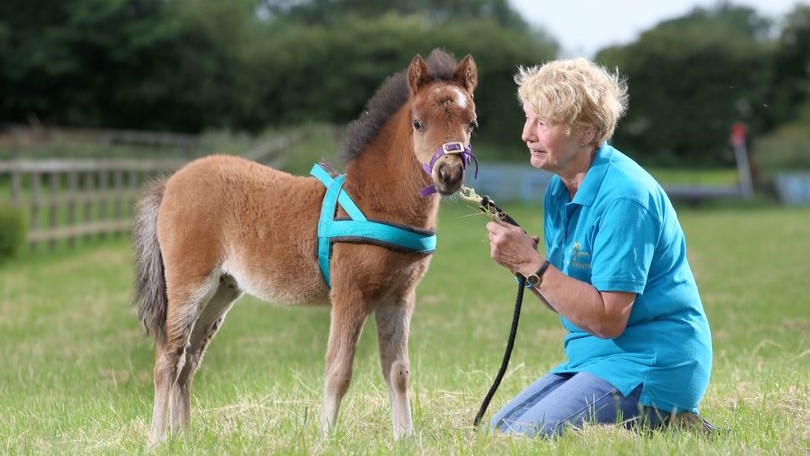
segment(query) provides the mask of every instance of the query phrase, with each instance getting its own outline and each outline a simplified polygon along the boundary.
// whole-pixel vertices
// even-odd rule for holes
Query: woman
[[[661,186],[635,162],[607,143],[627,106],[627,86],[618,76],[582,58],[552,62],[520,71],[515,78],[526,118],[521,137],[529,149],[531,166],[554,173],[544,199],[544,226],[545,256],[536,250],[534,240],[517,227],[495,222],[487,224],[492,258],[500,265],[527,278],[527,285],[545,304],[558,313],[568,334],[563,342],[567,359],[520,393],[492,418],[490,427],[508,433],[550,436],[559,434],[566,426],[579,427],[584,423],[644,423],[656,427],[681,414],[695,414],[710,377],[712,352],[709,326],[686,255],[685,238],[672,205]]]

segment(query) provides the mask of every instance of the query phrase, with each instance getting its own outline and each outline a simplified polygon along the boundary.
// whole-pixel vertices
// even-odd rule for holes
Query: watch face
[[[527,277],[527,281],[530,285],[535,286],[540,282],[540,277],[535,274],[532,274]]]

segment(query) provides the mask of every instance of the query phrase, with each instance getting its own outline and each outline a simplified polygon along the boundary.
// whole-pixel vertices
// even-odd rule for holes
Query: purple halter
[[[444,155],[456,154],[460,155],[462,162],[462,168],[466,171],[466,166],[474,159],[476,168],[475,173],[475,178],[477,178],[478,167],[478,163],[477,159],[473,153],[470,146],[465,146],[460,142],[448,142],[439,147],[434,154],[429,164],[422,164],[423,169],[428,175],[432,175],[432,170],[437,160]],[[423,189],[420,193],[423,196],[427,196],[437,191],[433,184]]]

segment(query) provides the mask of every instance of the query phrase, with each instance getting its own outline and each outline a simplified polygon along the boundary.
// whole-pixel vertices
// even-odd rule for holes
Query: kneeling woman
[[[509,433],[551,436],[561,433],[566,426],[579,427],[584,423],[645,423],[656,427],[683,413],[695,413],[709,381],[712,358],[710,329],[686,254],[685,237],[672,205],[662,187],[637,163],[607,143],[626,108],[627,86],[618,76],[584,59],[553,61],[542,66],[519,70],[516,81],[525,116],[522,139],[529,149],[531,166],[554,173],[544,199],[544,256],[536,250],[532,239],[519,229],[504,223],[490,222],[488,228],[492,259],[512,272],[526,276],[534,294],[559,315],[567,334],[564,341],[566,360],[525,389],[492,418],[490,428]]]

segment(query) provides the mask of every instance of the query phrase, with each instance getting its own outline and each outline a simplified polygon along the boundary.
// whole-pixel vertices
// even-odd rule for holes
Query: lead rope
[[[479,424],[500,384],[503,377],[507,369],[511,356],[518,327],[523,298],[525,287],[525,277],[521,276],[518,280],[518,286],[512,323],[503,359],[499,370],[491,386],[482,403],[473,423],[475,428],[478,429]]]
[[[491,386],[482,403],[473,423],[475,429],[478,429],[481,420],[487,409],[503,378],[508,367],[517,333],[525,288],[525,284],[526,278],[519,274],[516,275],[518,282],[513,317],[508,340],[500,368]],[[493,200],[486,196],[481,197],[471,188],[463,186],[459,194],[462,199],[476,204],[479,210],[491,219],[503,221],[517,227],[521,227],[518,223],[495,204]]]

